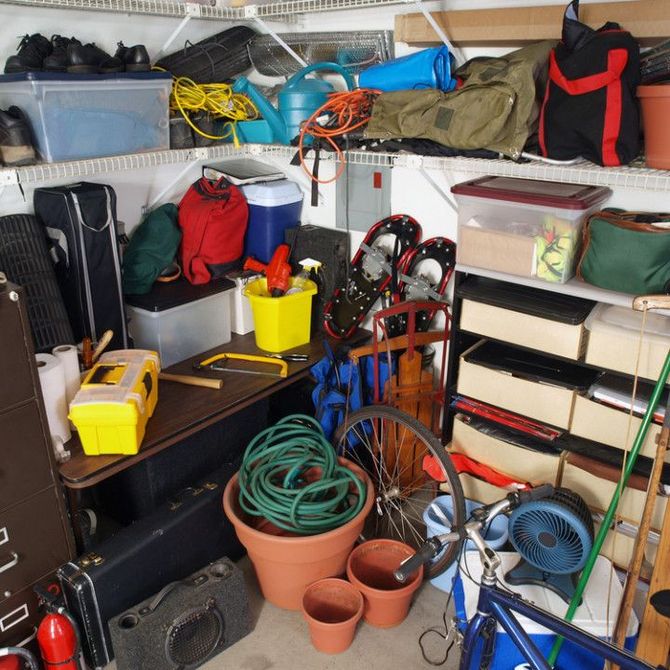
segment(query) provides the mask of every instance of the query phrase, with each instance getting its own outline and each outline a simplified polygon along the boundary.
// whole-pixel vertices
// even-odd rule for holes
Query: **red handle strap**
[[[450,453],[451,460],[458,474],[465,473],[473,475],[497,487],[514,490],[526,490],[532,488],[530,484],[526,482],[521,482],[482,463],[476,461],[462,454],[456,453]],[[423,461],[422,466],[424,471],[431,477],[440,483],[445,481],[441,466],[438,464],[433,456],[425,455]]]
[[[571,95],[581,95],[595,91],[609,85],[620,78],[628,62],[628,53],[626,49],[613,49],[608,54],[607,68],[604,72],[575,79],[568,79],[562,72],[556,60],[555,50],[550,51],[549,64],[549,76],[552,82]]]

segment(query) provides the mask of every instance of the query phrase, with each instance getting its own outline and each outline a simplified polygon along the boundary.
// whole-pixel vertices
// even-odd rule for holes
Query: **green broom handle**
[[[616,489],[594,542],[590,553],[577,585],[576,589],[564,618],[568,622],[572,621],[581,599],[598,556],[611,525],[618,506],[622,491],[626,486],[631,475],[655,411],[670,373],[670,350],[669,350],[658,380],[655,386],[646,411],[632,447],[627,459],[623,477]],[[559,636],[555,641],[548,659],[549,664],[553,668],[565,638]]]

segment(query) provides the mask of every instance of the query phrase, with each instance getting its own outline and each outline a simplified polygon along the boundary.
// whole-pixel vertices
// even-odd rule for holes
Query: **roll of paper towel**
[[[66,443],[71,436],[68,418],[68,404],[66,398],[66,390],[64,366],[62,361],[52,354],[36,354],[37,367],[46,411],[50,434],[53,441],[57,438]]]
[[[81,385],[78,353],[75,345],[62,345],[56,347],[52,350],[52,354],[58,358],[63,363],[66,394],[66,400],[68,407]]]

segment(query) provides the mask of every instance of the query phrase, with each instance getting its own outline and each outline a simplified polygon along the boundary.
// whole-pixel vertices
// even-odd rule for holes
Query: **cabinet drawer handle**
[[[0,573],[4,572],[10,569],[18,564],[19,560],[19,555],[15,552],[10,552],[10,560],[1,566],[0,567]]]

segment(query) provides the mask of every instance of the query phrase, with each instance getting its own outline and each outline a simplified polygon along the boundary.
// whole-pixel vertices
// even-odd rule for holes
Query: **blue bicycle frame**
[[[476,670],[473,664],[479,658],[490,657],[494,650],[495,634],[483,638],[483,645],[478,644],[483,632],[490,626],[499,622],[524,657],[532,670],[551,670],[551,667],[538,648],[521,626],[514,614],[516,613],[525,617],[604,659],[615,663],[622,670],[659,670],[654,667],[638,659],[629,652],[621,649],[582,630],[497,587],[482,582],[480,586],[477,611],[468,624],[464,634],[459,670]],[[481,656],[476,652],[481,647]]]

